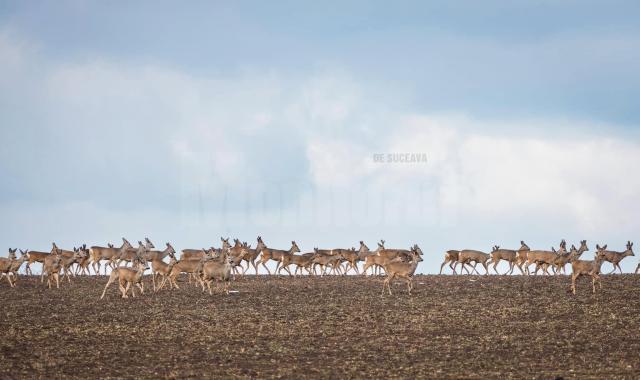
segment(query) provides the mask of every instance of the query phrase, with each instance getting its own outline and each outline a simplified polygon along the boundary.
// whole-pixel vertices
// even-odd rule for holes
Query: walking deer
[[[492,249],[491,256],[491,260],[493,269],[498,275],[497,266],[502,260],[506,261],[509,265],[509,270],[504,274],[512,274],[517,260],[517,250],[502,249],[496,244]],[[524,272],[521,273],[524,274]]]
[[[579,259],[581,255],[585,252],[589,250],[585,240],[582,240],[580,248],[576,248],[573,244],[571,247],[569,252],[563,253],[559,253],[553,262],[555,274],[566,273],[565,268],[566,264],[570,263],[572,259]]]
[[[385,259],[378,255],[379,252],[385,249],[384,245],[386,241],[382,240],[376,244],[378,244],[377,249],[371,254],[366,256],[364,263],[362,274],[366,275],[368,269],[372,267],[372,275],[378,275],[378,269],[382,268],[382,264]]]
[[[408,294],[411,294],[413,287],[413,276],[419,262],[423,261],[421,254],[419,254],[417,250],[412,249],[410,253],[410,260],[407,262],[405,257],[399,256],[384,264],[384,269],[387,274],[387,278],[384,280],[382,294],[384,295],[385,286],[387,288],[389,295],[392,295],[391,288],[391,283],[396,277],[404,279],[407,282]]]
[[[104,273],[106,274],[107,269],[107,265],[111,266],[112,268],[116,268],[116,261],[119,257],[122,250],[132,248],[131,244],[124,238],[122,238],[123,242],[122,246],[120,248],[116,248],[112,245],[108,247],[93,246],[89,248],[89,253],[91,257],[93,271],[98,275],[100,270],[102,260],[107,260],[108,264],[105,264]]]
[[[23,263],[28,261],[30,255],[28,250],[29,249],[25,250],[20,249],[21,254],[20,258],[15,259],[15,250],[14,253],[14,259],[10,267],[10,272],[6,275],[11,275],[14,285],[14,287],[16,283],[18,278],[18,273],[20,268]]]
[[[15,287],[15,281],[12,280],[12,270],[13,264],[16,259],[16,254],[17,248],[13,249],[9,248],[9,254],[7,258],[0,258],[0,274],[6,277],[10,287]]]
[[[603,253],[603,260],[609,262],[613,265],[613,270],[608,274],[614,273],[617,267],[622,274],[622,270],[619,264],[625,257],[630,256],[635,256],[632,248],[633,244],[631,241],[627,241],[626,250],[622,252],[615,251],[603,250],[602,255]]]
[[[134,288],[137,286],[140,290],[141,294],[144,294],[144,288],[142,281],[144,272],[148,267],[145,260],[142,256],[145,250],[144,246],[140,244],[137,250],[138,256],[132,261],[133,267],[118,267],[112,270],[107,283],[100,298],[103,299],[107,289],[113,282],[118,281],[120,291],[122,298],[128,298],[127,294],[130,288],[133,297],[135,298],[135,293]]]
[[[177,262],[176,257],[171,253],[169,263],[165,263],[162,259],[158,257],[154,257],[151,262],[152,278],[153,289],[155,293],[161,287],[155,285],[158,277],[162,279],[161,283],[164,283],[166,277],[170,274],[173,267]]]
[[[517,251],[516,264],[520,270],[522,274],[527,273],[525,274],[529,275],[529,269],[526,263],[528,259],[528,253],[530,252],[530,248],[526,245],[524,241],[521,240],[521,246],[519,250]],[[523,264],[524,266],[524,271],[523,268]]]
[[[261,251],[262,255],[257,265],[259,266],[261,264],[266,269],[269,274],[272,274],[266,264],[270,260],[276,261],[277,263],[274,273],[277,273],[281,262],[282,256],[288,254],[292,254],[300,251],[295,241],[290,242],[292,243],[291,247],[288,251],[284,250],[268,248],[259,235],[256,241],[258,241],[258,245],[262,246]],[[291,274],[287,267],[286,271],[291,275]]]
[[[550,275],[547,269],[552,266],[554,262],[558,255],[566,253],[566,241],[563,239],[560,244],[560,248],[557,252],[553,247],[551,251],[539,250],[527,251],[527,260],[525,264],[527,268],[532,264],[535,264],[534,274],[537,274],[538,269],[541,268],[543,269],[543,273]]]
[[[486,272],[485,275],[489,275],[488,262],[491,258],[491,255],[482,251],[465,249],[459,252],[458,257],[458,262],[462,264],[462,268],[465,268],[466,265],[472,265],[469,263],[474,262],[471,270],[474,270],[479,274],[475,269],[475,265],[479,263],[484,267]]]
[[[199,260],[203,258],[207,255],[207,249],[183,249],[181,252],[180,260],[189,260],[194,259]],[[229,238],[225,239],[221,237],[222,245],[222,250],[226,250],[231,248],[231,245],[229,243]]]
[[[448,263],[453,272],[453,274],[457,274],[455,268],[458,264],[459,250],[449,250],[445,252],[444,260],[441,265],[439,274],[442,274],[442,271],[445,265]]]

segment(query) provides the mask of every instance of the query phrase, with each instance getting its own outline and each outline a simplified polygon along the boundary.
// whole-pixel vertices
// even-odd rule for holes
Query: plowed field
[[[183,281],[180,290],[151,292],[149,279],[146,293],[133,299],[121,299],[116,286],[110,287],[104,300],[98,300],[107,277],[76,277],[71,284],[63,283],[60,289],[48,290],[36,278],[20,277],[17,288],[11,290],[6,282],[0,283],[0,378],[73,377],[85,378],[244,377],[383,378],[387,377],[544,378],[567,377],[640,378],[640,275],[611,275],[603,277],[603,289],[593,296],[589,279],[579,281],[577,297],[568,293],[570,279],[565,276],[416,276],[414,294],[409,296],[403,283],[394,285],[394,296],[381,296],[382,278],[353,276],[289,277],[248,276],[231,283],[237,294],[204,293]]]

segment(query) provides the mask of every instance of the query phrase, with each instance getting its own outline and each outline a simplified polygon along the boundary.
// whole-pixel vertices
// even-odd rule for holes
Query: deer
[[[516,259],[516,264],[523,275],[524,273],[529,274],[529,270],[528,266],[525,265],[528,259],[528,253],[530,252],[530,248],[526,245],[524,241],[521,240],[521,246],[519,250],[518,248]],[[524,266],[524,271],[523,268],[523,264]]]
[[[133,267],[124,267],[120,266],[112,270],[107,283],[100,298],[103,299],[106,293],[107,289],[113,282],[118,281],[122,298],[128,298],[128,292],[130,288],[132,295],[135,299],[135,292],[134,288],[137,286],[140,290],[140,294],[144,294],[144,287],[142,282],[144,271],[148,268],[146,260],[142,256],[145,251],[144,245],[140,244],[137,250],[138,256],[132,261]]]
[[[186,260],[195,259],[199,260],[203,258],[207,255],[208,250],[204,249],[183,249],[181,252],[180,260]],[[222,250],[225,250],[231,248],[231,246],[229,243],[229,238],[225,239],[221,236],[222,246]]]
[[[70,271],[72,274],[71,266],[75,263],[79,262],[83,255],[82,251],[78,247],[73,249],[71,257],[68,253],[68,251],[61,250],[60,257],[60,263],[62,267],[63,273],[62,281],[64,282],[65,276],[70,284],[72,282],[69,275]]]
[[[29,258],[26,265],[25,270],[26,274],[29,275],[33,275],[30,265],[37,262],[42,264],[43,266],[43,271],[44,269],[44,261],[46,257],[50,255],[51,252],[37,251],[30,251],[29,254]]]
[[[15,250],[14,253],[14,259],[11,265],[10,269],[10,273],[7,274],[12,276],[14,285],[15,285],[16,282],[18,278],[18,273],[20,268],[24,262],[28,262],[29,256],[29,250],[24,250],[20,249],[21,256],[17,259],[15,259]]]
[[[480,263],[484,267],[486,272],[485,275],[489,275],[488,263],[491,258],[491,255],[482,251],[465,249],[460,251],[458,257],[458,262],[462,263],[462,268],[465,268],[465,265],[470,265],[470,262],[474,262],[473,270],[475,270],[475,264]],[[479,274],[477,270],[475,271]]]
[[[43,269],[41,277],[41,283],[46,274],[47,280],[47,286],[50,290],[52,286],[52,279],[54,279],[56,283],[56,288],[59,289],[59,273],[62,267],[61,262],[61,256],[59,253],[60,249],[53,248],[51,252],[44,260]]]
[[[497,244],[492,248],[492,252],[490,254],[493,269],[498,275],[497,266],[502,260],[506,261],[509,265],[509,270],[504,274],[512,274],[517,260],[517,250],[501,249]]]
[[[459,250],[449,250],[445,252],[444,260],[441,265],[439,274],[442,274],[443,269],[446,264],[448,263],[453,272],[453,274],[457,274],[455,267],[456,267],[458,262]]]
[[[612,263],[614,269],[608,274],[614,273],[617,267],[622,274],[622,270],[619,264],[621,260],[628,256],[635,256],[632,248],[633,244],[631,241],[627,241],[626,250],[622,252],[615,251],[603,250],[602,255],[603,253],[603,260]]]
[[[259,235],[257,239],[259,245],[262,246],[261,251],[262,255],[257,265],[258,267],[261,263],[270,275],[271,273],[269,269],[265,264],[270,260],[276,261],[277,263],[274,273],[276,273],[281,263],[281,259],[283,255],[289,254],[293,254],[300,251],[300,250],[295,241],[290,242],[292,243],[290,250],[283,250],[268,248]],[[287,267],[286,271],[291,275],[291,274]],[[256,268],[256,275],[257,273],[257,266]]]
[[[384,269],[388,277],[383,282],[382,296],[386,287],[390,296],[392,295],[391,288],[391,283],[395,277],[404,279],[407,283],[408,293],[410,296],[413,288],[413,276],[419,262],[424,261],[417,250],[412,249],[409,258],[409,262],[405,261],[406,257],[399,256],[384,264]]]
[[[220,258],[215,260],[208,260],[201,263],[200,276],[203,291],[204,293],[204,284],[206,283],[210,295],[212,295],[211,283],[214,281],[224,282],[224,289],[227,295],[229,292],[229,284],[232,268],[240,262],[240,258],[232,256],[226,252],[223,252]]]
[[[339,268],[339,264],[342,257],[341,254],[329,254],[332,250],[321,250],[316,247],[314,250],[314,255],[312,256],[310,266],[314,274],[316,274],[316,268],[319,264],[321,271],[321,276],[325,276],[327,268],[331,268],[331,272],[336,273],[336,272],[341,273]]]
[[[565,253],[561,253],[557,256],[553,262],[554,270],[556,274],[565,273],[565,268],[566,264],[570,263],[572,258],[579,259],[581,255],[585,252],[589,250],[585,240],[582,239],[580,248],[577,248],[573,245],[571,246],[570,251]]]
[[[160,285],[160,289],[162,289],[168,280],[171,290],[174,286],[178,289],[181,289],[178,285],[176,280],[178,276],[182,273],[187,273],[189,276],[189,280],[191,280],[191,276],[195,275],[196,279],[198,278],[197,274],[198,274],[202,267],[203,262],[207,261],[207,256],[204,256],[200,259],[184,259],[182,258],[174,264],[171,270],[168,274],[164,276],[162,283]],[[222,250],[222,254],[226,254],[227,250]]]
[[[89,266],[91,263],[91,257],[85,243],[79,248],[82,254],[80,258],[77,263],[78,265],[76,266],[75,275],[85,275],[90,274]]]
[[[381,266],[383,259],[377,254],[382,250],[386,248],[384,247],[385,241],[383,240],[379,240],[381,241],[377,243],[378,245],[377,249],[370,254],[365,257],[363,269],[362,274],[366,275],[368,269],[372,267],[372,275],[378,275],[378,270]]]
[[[5,275],[10,286],[11,287],[15,287],[15,282],[16,281],[12,280],[13,275],[12,271],[13,265],[16,260],[16,254],[17,248],[13,249],[9,248],[9,254],[7,258],[0,258],[0,272],[4,277]]]
[[[406,258],[410,258],[411,252],[415,247],[421,256],[423,252],[416,245],[408,250],[402,249],[389,249],[383,248],[378,250],[376,255],[382,258],[374,261],[384,263],[393,259],[400,256]],[[377,264],[379,268],[383,268],[382,264]],[[382,245],[384,246],[384,240],[381,240]]]
[[[177,261],[173,253],[169,255],[170,257],[169,263],[165,263],[162,259],[158,257],[154,257],[151,262],[152,278],[153,287],[154,293],[160,289],[159,283],[156,287],[156,278],[161,277],[163,281],[160,283],[164,283],[165,278],[170,274]]]
[[[566,241],[563,239],[560,244],[560,248],[558,252],[552,247],[551,251],[538,250],[528,251],[527,254],[527,260],[525,264],[527,268],[532,264],[536,264],[534,271],[536,275],[538,270],[541,266],[544,274],[550,275],[551,274],[547,271],[548,267],[553,265],[553,263],[559,254],[563,254],[566,253]]]
[[[316,252],[310,252],[299,255],[290,255],[290,262],[283,262],[282,267],[286,267],[292,264],[296,265],[296,268],[294,272],[294,276],[297,276],[299,271],[302,275],[305,268],[310,275],[312,270],[310,268],[312,264],[313,258]]]
[[[138,241],[139,246],[144,246],[144,251],[142,255],[143,256],[139,256],[136,248],[130,248],[120,252],[118,259],[118,266],[124,261],[128,263],[132,263],[132,261],[139,257],[146,259],[147,253],[151,251],[155,247],[151,241],[147,238],[145,238],[145,242],[143,245],[142,241]]]
[[[127,249],[132,248],[131,244],[124,238],[122,238],[123,242],[122,246],[120,248],[116,248],[112,245],[109,247],[92,246],[89,250],[89,255],[90,253],[92,263],[92,267],[98,276],[101,265],[101,260],[105,260],[110,261],[108,265],[115,269],[116,265],[116,260],[118,260],[120,256],[120,252]],[[105,263],[104,273],[106,274],[107,266]]]
[[[601,266],[605,258],[605,252],[607,245],[601,247],[596,244],[597,251],[593,261],[579,260],[575,257],[577,254],[577,250],[575,251],[576,255],[571,257],[572,275],[572,281],[571,290],[574,295],[576,294],[576,281],[580,276],[587,275],[592,278],[592,292],[596,293],[596,282],[598,282],[602,290],[602,285],[600,275]]]

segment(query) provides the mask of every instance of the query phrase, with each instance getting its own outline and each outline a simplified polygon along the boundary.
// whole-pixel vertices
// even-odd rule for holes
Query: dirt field
[[[10,289],[4,281],[0,286],[1,311],[0,320],[0,378],[64,377],[249,377],[380,378],[384,377],[547,378],[563,377],[632,378],[640,377],[640,275],[605,275],[603,292],[591,295],[589,280],[580,281],[576,298],[568,294],[569,277],[417,276],[414,296],[407,296],[405,286],[397,283],[394,296],[380,296],[382,278],[345,277],[301,278],[254,276],[238,279],[231,287],[239,291],[238,295],[204,294],[185,283],[181,290],[167,291],[126,300],[120,299],[114,285],[103,301],[98,301],[107,277],[77,279],[58,290],[47,291],[35,278],[20,277],[17,289]]]

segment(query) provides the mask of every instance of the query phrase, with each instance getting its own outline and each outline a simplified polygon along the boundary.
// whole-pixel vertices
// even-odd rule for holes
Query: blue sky
[[[640,182],[632,173],[639,158],[640,31],[638,2],[397,2],[275,3],[253,2],[196,2],[186,5],[175,2],[102,3],[79,1],[57,2],[0,2],[0,136],[5,143],[0,155],[0,208],[5,217],[0,238],[6,245],[45,250],[53,239],[67,245],[115,242],[121,236],[173,241],[179,247],[219,245],[219,234],[253,242],[260,233],[269,245],[284,247],[295,238],[301,248],[351,246],[364,239],[371,247],[382,237],[393,247],[419,243],[428,255],[420,270],[432,273],[445,249],[470,247],[487,250],[494,244],[514,248],[522,238],[532,247],[547,248],[561,239],[603,242],[620,251],[636,231]],[[373,153],[426,152],[428,164],[373,163]]]

